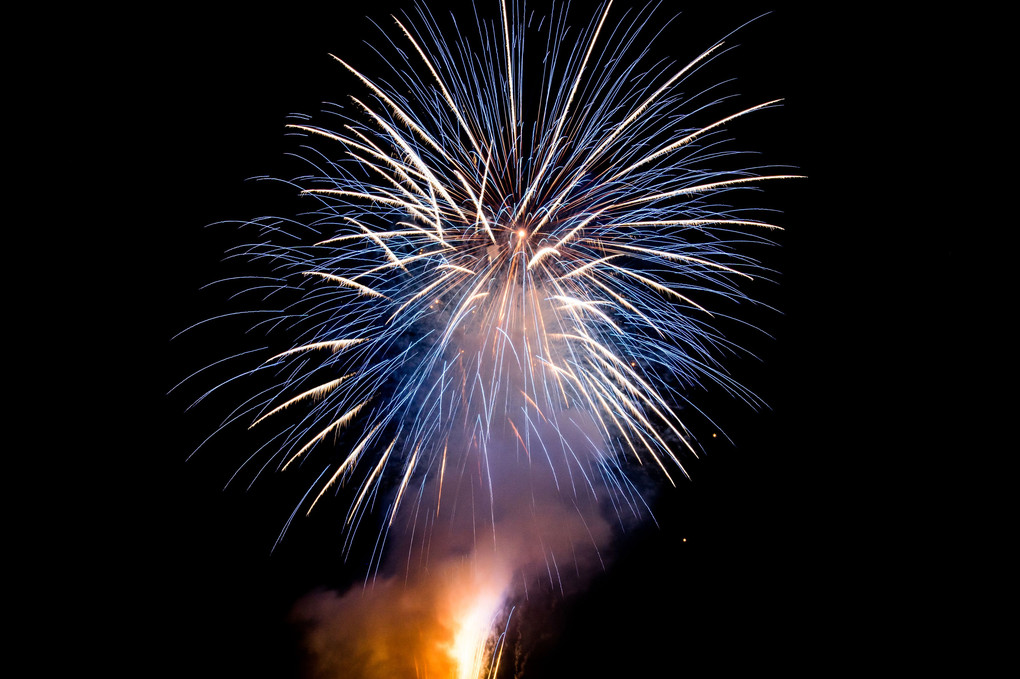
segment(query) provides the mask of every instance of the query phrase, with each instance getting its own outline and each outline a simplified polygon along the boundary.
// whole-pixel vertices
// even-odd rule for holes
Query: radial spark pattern
[[[359,90],[328,125],[308,119],[290,128],[305,139],[313,172],[295,182],[314,208],[304,221],[257,221],[262,238],[240,252],[268,265],[274,278],[255,289],[280,288],[294,303],[261,326],[293,338],[247,374],[273,375],[275,385],[246,402],[229,419],[274,432],[259,468],[287,468],[315,459],[322,470],[298,509],[309,512],[333,489],[346,486],[351,503],[345,519],[352,534],[371,507],[381,507],[389,526],[408,508],[409,521],[425,525],[470,488],[473,510],[494,511],[499,476],[512,467],[545,476],[558,492],[573,496],[606,494],[618,508],[641,503],[622,470],[637,462],[674,481],[694,446],[679,413],[692,387],[710,381],[746,400],[755,398],[727,376],[716,359],[729,344],[716,329],[714,307],[721,300],[745,300],[743,288],[758,272],[757,263],[737,248],[777,227],[728,206],[733,192],[791,175],[742,165],[726,134],[741,118],[778,102],[728,108],[729,100],[694,88],[695,75],[729,47],[713,43],[684,66],[653,61],[644,46],[653,32],[647,11],[615,15],[608,3],[580,32],[570,28],[563,10],[543,20],[508,0],[492,23],[477,20],[477,35],[449,43],[426,10],[383,26],[389,74],[373,75],[336,56]]]

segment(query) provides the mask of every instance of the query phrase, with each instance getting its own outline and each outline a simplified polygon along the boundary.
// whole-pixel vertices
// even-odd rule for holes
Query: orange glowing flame
[[[498,673],[503,639],[509,616],[505,601],[511,589],[510,570],[493,564],[491,559],[458,558],[441,564],[409,580],[398,578],[379,579],[364,590],[355,589],[343,594],[317,593],[300,602],[295,619],[306,625],[306,647],[317,676],[343,677],[347,679],[386,679],[410,677],[417,679],[494,679]]]
[[[439,579],[442,584],[436,613],[444,632],[437,649],[444,659],[435,665],[450,668],[439,675],[446,679],[489,679],[495,676],[501,645],[497,627],[503,614],[510,580],[505,569],[490,563],[490,559],[476,554],[474,559],[448,565]]]
[[[454,662],[456,670],[453,679],[485,679],[490,676],[489,668],[495,663],[490,661],[489,642],[493,636],[496,620],[502,608],[503,596],[501,591],[491,590],[477,593],[473,600],[469,600],[467,609],[460,612],[458,617],[454,622],[454,637],[448,651]]]

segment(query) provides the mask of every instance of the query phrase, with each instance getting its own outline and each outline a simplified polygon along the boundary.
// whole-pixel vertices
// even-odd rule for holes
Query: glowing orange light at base
[[[346,593],[322,592],[306,597],[295,610],[295,620],[305,627],[306,651],[317,676],[351,679],[375,679],[412,676],[416,679],[494,679],[497,673],[502,645],[501,626],[505,625],[508,614],[505,603],[511,580],[505,569],[481,563],[475,558],[453,559],[409,580],[399,577],[376,580]]]
[[[487,679],[490,675],[488,669],[489,661],[488,645],[494,630],[494,624],[503,604],[502,593],[486,592],[474,602],[456,623],[456,630],[452,644],[448,650],[456,665],[456,673],[454,679]]]

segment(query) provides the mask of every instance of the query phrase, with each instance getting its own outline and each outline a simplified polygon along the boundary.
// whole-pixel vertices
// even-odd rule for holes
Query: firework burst
[[[311,172],[293,182],[312,207],[301,220],[267,219],[253,221],[261,236],[234,254],[267,266],[251,293],[290,301],[257,328],[284,342],[239,376],[272,378],[224,422],[273,432],[252,470],[317,465],[316,479],[294,512],[311,512],[331,494],[345,488],[345,548],[369,514],[381,514],[375,562],[393,529],[425,554],[440,529],[477,542],[516,543],[512,550],[557,571],[554,541],[542,532],[539,498],[551,493],[583,517],[568,541],[603,541],[583,506],[639,513],[645,503],[627,471],[639,465],[673,483],[697,448],[680,413],[692,388],[710,382],[753,404],[755,397],[728,376],[718,359],[733,348],[717,327],[719,303],[747,300],[744,288],[761,270],[740,246],[778,228],[748,211],[730,207],[732,193],[794,175],[745,165],[726,137],[730,126],[779,100],[726,109],[727,99],[706,90],[689,92],[694,76],[729,48],[725,41],[709,45],[684,65],[653,62],[645,47],[651,11],[615,15],[609,2],[577,33],[562,8],[541,20],[513,1],[504,0],[494,21],[477,20],[474,42],[456,25],[459,41],[451,44],[427,9],[385,25],[389,74],[366,73],[340,55],[333,58],[361,89],[326,122],[305,119],[289,127],[304,140]],[[518,510],[531,511],[534,531],[499,531]]]

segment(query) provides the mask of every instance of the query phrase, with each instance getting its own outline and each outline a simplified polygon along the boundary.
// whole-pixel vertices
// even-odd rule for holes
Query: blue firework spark
[[[709,381],[752,403],[755,397],[729,377],[718,359],[732,348],[716,324],[719,301],[748,301],[744,288],[761,270],[741,246],[779,227],[729,206],[731,193],[794,176],[742,165],[726,133],[731,123],[779,101],[725,110],[729,102],[708,90],[686,95],[692,76],[729,48],[724,41],[711,45],[684,65],[653,61],[642,44],[652,12],[614,14],[608,2],[577,35],[572,32],[562,9],[539,21],[513,1],[503,0],[496,21],[475,20],[476,38],[456,25],[457,42],[449,42],[427,9],[383,27],[389,73],[376,77],[335,56],[361,89],[325,124],[306,120],[289,128],[305,140],[310,173],[293,181],[312,208],[299,220],[256,220],[260,238],[237,252],[267,268],[254,290],[280,292],[289,306],[256,326],[288,342],[238,377],[270,376],[272,385],[241,405],[227,420],[274,432],[257,467],[286,469],[304,463],[322,466],[297,510],[309,512],[334,488],[350,488],[346,522],[350,535],[375,506],[389,527],[401,516],[426,527],[466,495],[494,515],[505,479],[526,470],[567,496],[606,499],[619,509],[643,503],[625,471],[640,463],[673,482],[696,447],[680,414],[692,389]]]

